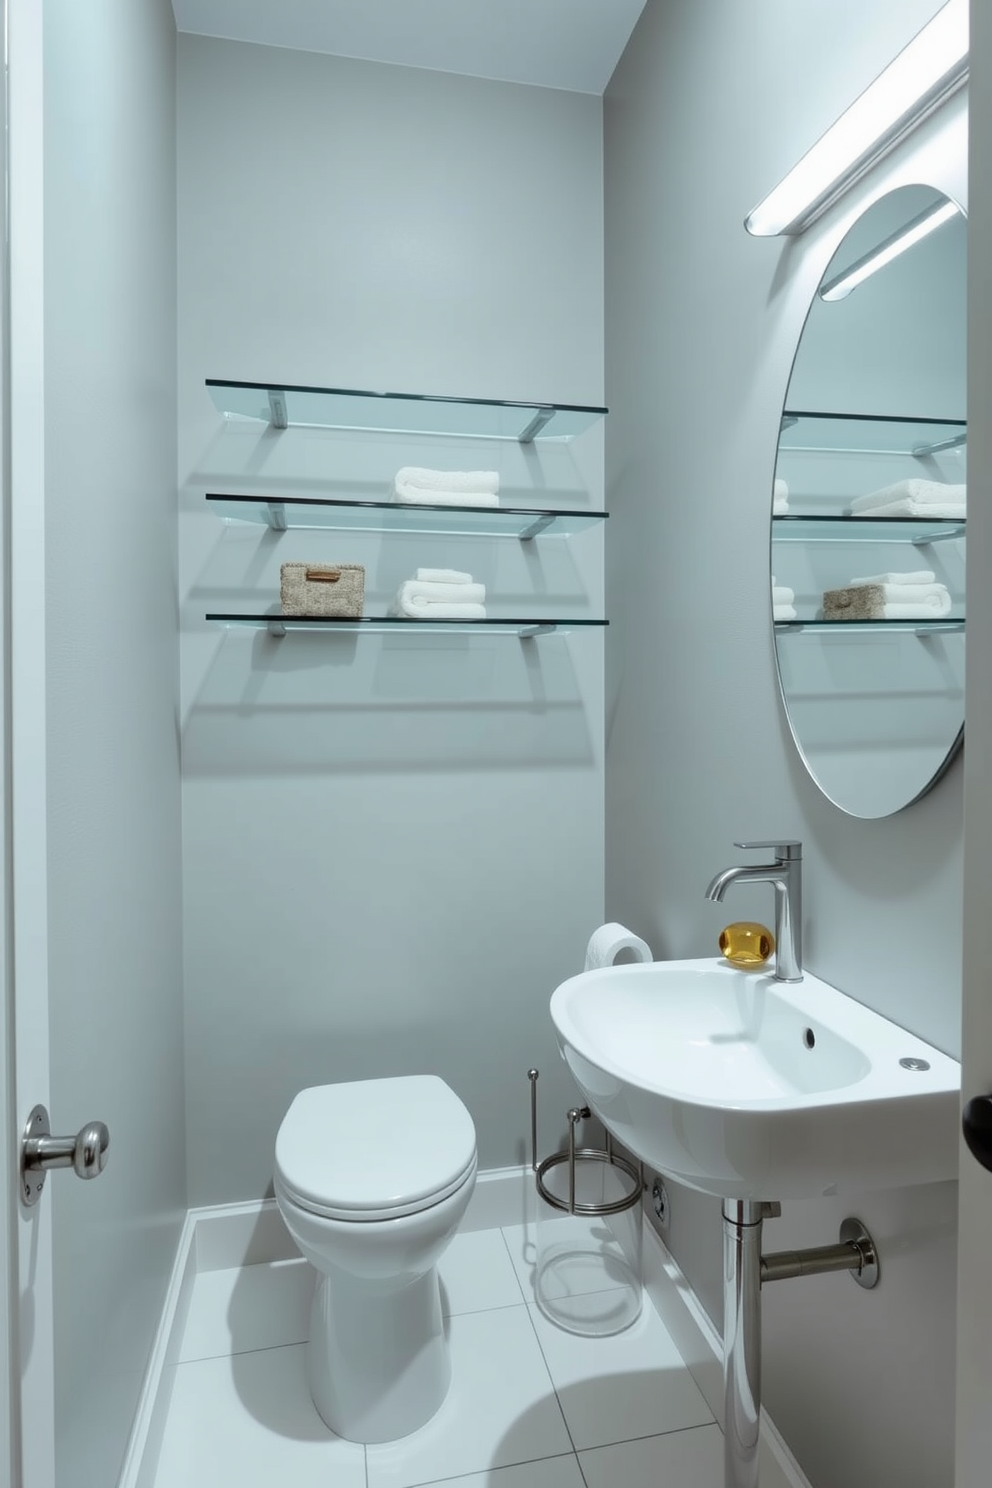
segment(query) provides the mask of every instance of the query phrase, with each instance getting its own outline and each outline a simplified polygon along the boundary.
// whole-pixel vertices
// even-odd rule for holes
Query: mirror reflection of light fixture
[[[959,208],[954,201],[943,201],[929,208],[832,279],[824,283],[818,293],[823,301],[837,301],[847,297],[855,288],[883,267],[933,232],[946,222],[959,215]]]
[[[745,219],[746,230],[757,237],[801,233],[916,125],[966,82],[968,75],[968,0],[950,0],[839,118],[778,185]]]

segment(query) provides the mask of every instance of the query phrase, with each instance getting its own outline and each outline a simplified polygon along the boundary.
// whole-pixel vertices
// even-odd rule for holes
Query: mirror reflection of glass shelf
[[[330,617],[291,616],[273,613],[257,615],[208,613],[205,620],[227,627],[244,627],[267,630],[273,638],[281,638],[291,631],[331,634],[419,634],[426,632],[471,635],[516,635],[524,638],[583,628],[604,628],[609,622],[605,619],[575,618],[518,618],[474,620],[440,619],[433,620],[413,619],[398,616],[342,618]]]
[[[964,633],[965,621],[963,617],[946,617],[932,621],[923,618],[890,620],[886,619],[853,621],[841,620],[790,620],[774,622],[775,635],[803,633],[845,635],[891,633],[895,634],[908,633],[922,636],[939,633]]]
[[[965,536],[966,527],[965,520],[951,518],[931,519],[894,517],[884,518],[856,517],[848,514],[807,516],[797,514],[772,516],[772,538],[773,542],[907,542],[919,546]]]
[[[779,440],[779,451],[800,451],[821,453],[888,454],[923,458],[954,449],[963,449],[967,442],[967,425],[965,420],[833,413],[787,409],[783,412]]]
[[[516,538],[526,542],[536,537],[568,537],[606,521],[608,513],[602,512],[416,505],[389,501],[371,502],[308,498],[272,498],[207,493],[206,503],[223,518],[266,525],[275,530],[304,528],[397,533]]]
[[[226,415],[257,420],[279,430],[296,426],[516,440],[527,444],[538,438],[565,441],[585,432],[606,415],[606,407],[454,397],[206,379],[206,386],[217,410]]]

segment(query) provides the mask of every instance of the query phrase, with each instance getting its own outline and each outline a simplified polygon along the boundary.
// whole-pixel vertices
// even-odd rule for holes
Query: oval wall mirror
[[[772,613],[779,681],[791,730],[808,771],[829,799],[853,817],[876,818],[894,813],[925,794],[946,770],[962,740],[964,718],[966,451],[966,221],[958,206],[932,187],[906,185],[873,203],[850,229],[829,264],[807,317],[791,373],[779,437],[771,528]]]

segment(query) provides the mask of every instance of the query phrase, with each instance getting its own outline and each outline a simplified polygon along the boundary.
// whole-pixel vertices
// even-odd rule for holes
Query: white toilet
[[[288,1231],[319,1274],[310,1320],[307,1373],[314,1404],[331,1431],[353,1442],[374,1443],[403,1437],[424,1424],[443,1403],[450,1380],[450,1359],[442,1322],[436,1263],[460,1225],[473,1191],[477,1169],[476,1134],[471,1116],[455,1093],[437,1076],[408,1076],[308,1088],[297,1094],[280,1126],[275,1145],[274,1193]]]

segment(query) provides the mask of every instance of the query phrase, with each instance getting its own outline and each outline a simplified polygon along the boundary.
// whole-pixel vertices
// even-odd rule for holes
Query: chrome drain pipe
[[[761,1285],[766,1282],[842,1270],[850,1271],[861,1286],[869,1289],[878,1284],[879,1272],[877,1250],[867,1229],[856,1219],[844,1219],[836,1245],[774,1253],[764,1258],[761,1253],[763,1221],[781,1215],[780,1203],[728,1199],[723,1204],[724,1304],[724,1488],[759,1488],[759,1448],[761,1392]]]

